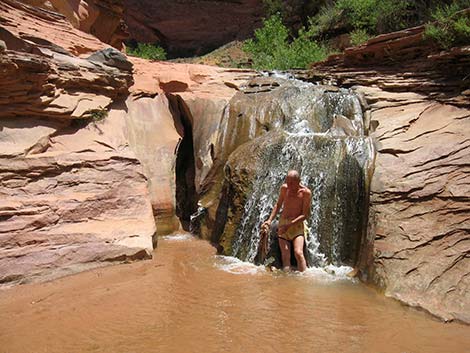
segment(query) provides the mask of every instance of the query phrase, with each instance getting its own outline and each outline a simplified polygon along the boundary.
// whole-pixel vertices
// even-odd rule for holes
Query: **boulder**
[[[107,48],[96,52],[89,56],[87,60],[94,63],[100,63],[108,66],[117,68],[126,71],[132,71],[133,66],[131,62],[127,58],[124,54],[113,48]]]

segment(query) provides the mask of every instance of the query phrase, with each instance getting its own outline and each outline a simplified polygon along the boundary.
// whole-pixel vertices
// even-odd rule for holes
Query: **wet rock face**
[[[437,52],[430,44],[422,40],[422,27],[377,37],[361,47],[349,49],[344,56],[337,56],[314,67],[314,74],[327,80],[355,86],[356,90],[362,92],[370,105],[370,118],[377,151],[375,169],[371,185],[369,231],[362,251],[360,265],[364,278],[382,286],[387,294],[411,305],[421,307],[446,320],[458,319],[470,323],[469,269],[470,261],[470,226],[468,212],[470,205],[469,173],[470,151],[470,101],[468,97],[469,80],[461,79],[469,74],[469,47],[454,48],[447,52]],[[407,58],[397,64],[395,57]]]
[[[255,260],[260,225],[268,216],[276,200],[281,186],[289,169],[298,169],[302,174],[302,182],[312,190],[312,213],[310,220],[311,241],[308,245],[310,265],[321,265],[328,263],[353,265],[356,261],[365,221],[365,174],[363,168],[367,168],[369,148],[368,140],[363,136],[362,121],[362,110],[358,100],[343,90],[272,78],[255,78],[244,87],[230,101],[220,127],[215,153],[215,163],[212,173],[221,182],[208,189],[201,199],[201,205],[209,209],[200,228],[203,236],[221,245],[225,254],[233,255],[248,261]],[[349,130],[342,127],[337,123],[337,119],[346,119],[350,124],[343,123]],[[350,131],[360,132],[360,137],[347,136]]]
[[[158,0],[125,0],[125,20],[129,28],[130,38],[139,42],[152,43],[160,43],[172,57],[202,55],[227,43],[236,40],[243,40],[249,37],[255,29],[260,26],[263,13],[262,1],[258,0],[226,1],[202,1],[196,0],[188,1]]]

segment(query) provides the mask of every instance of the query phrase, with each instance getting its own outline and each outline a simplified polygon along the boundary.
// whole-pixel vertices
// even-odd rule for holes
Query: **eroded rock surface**
[[[96,51],[109,47],[91,34],[86,33],[76,28],[61,14],[19,2],[15,0],[4,0],[0,2],[0,39],[6,41],[7,47],[11,50],[18,50],[27,51],[24,49],[16,47],[17,38],[23,39],[19,42],[27,42],[26,45],[27,50],[32,50],[32,47],[49,47],[53,46],[56,51],[65,50],[75,55],[83,55],[87,56]],[[5,30],[11,33],[13,36],[5,32]],[[20,44],[24,48],[25,44]]]
[[[23,3],[62,14],[73,27],[87,33],[94,35],[101,41],[109,44],[118,49],[122,49],[122,41],[128,37],[127,28],[123,20],[123,13],[124,9],[122,0],[19,0]]]
[[[180,226],[176,216],[181,220],[185,229],[189,229],[190,215],[197,210],[197,197],[203,187],[203,182],[212,167],[218,129],[228,102],[238,91],[238,87],[257,74],[249,70],[225,69],[203,65],[177,64],[166,62],[151,62],[133,57],[135,84],[131,88],[132,95],[128,101],[130,142],[143,164],[150,181],[150,193],[160,235],[176,230]]]
[[[470,146],[469,47],[454,48],[447,52],[439,52],[428,42],[422,41],[423,28],[417,28],[377,37],[360,47],[347,50],[344,56],[337,56],[313,67],[314,78],[351,86],[363,93],[370,106],[371,136],[375,139],[377,151],[375,171],[371,185],[370,226],[368,237],[364,242],[363,257],[360,264],[365,278],[380,285],[387,294],[412,305],[419,306],[446,320],[458,319],[470,323]]]
[[[10,16],[6,26],[0,28],[0,34],[6,45],[0,53],[0,284],[6,285],[44,280],[113,262],[119,262],[152,257],[156,229],[145,175],[140,162],[129,145],[127,135],[125,99],[133,82],[130,62],[119,53],[112,54],[113,60],[88,60],[74,56],[56,43],[25,35],[21,30],[29,21],[13,22],[23,17],[34,20],[45,13],[22,4],[17,10],[10,8],[0,16]],[[40,29],[47,24],[56,26],[53,19],[41,17],[35,24]],[[0,6],[7,6],[12,2],[2,2]],[[128,71],[121,64],[127,64]]]
[[[125,133],[125,118],[123,109],[111,109],[103,122],[89,122],[87,127],[63,126],[53,134],[41,137],[46,141],[42,149],[13,157],[0,159],[0,193],[2,197],[0,231],[0,282],[20,283],[37,280],[43,280],[101,265],[107,261],[124,261],[151,257],[153,238],[156,230],[145,177],[140,163],[128,145]],[[2,140],[12,138],[8,131],[3,134]],[[21,126],[12,126],[10,130],[21,129]],[[24,135],[20,141],[31,137]]]

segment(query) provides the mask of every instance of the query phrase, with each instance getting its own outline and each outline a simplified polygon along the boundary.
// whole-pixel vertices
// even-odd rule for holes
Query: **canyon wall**
[[[18,2],[8,1],[1,3],[0,98],[0,283],[9,284],[48,279],[108,263],[152,257],[156,230],[145,177],[140,163],[127,142],[124,103],[133,82],[132,65],[125,56],[94,38],[74,28],[63,17]],[[94,49],[101,49],[86,59],[71,54],[83,54]]]
[[[87,33],[90,33],[101,41],[110,45],[118,49],[122,49],[124,39],[128,37],[127,27],[123,20],[124,5],[122,0],[21,0],[23,3],[62,14],[73,27]]]
[[[243,0],[239,1],[223,0],[208,1],[202,0],[179,1],[167,0],[125,0],[125,20],[129,28],[130,38],[138,42],[153,43],[158,43],[165,48],[171,57],[184,57],[204,54],[234,40],[243,40],[251,36],[255,28],[260,27],[263,14],[262,0]]]
[[[175,167],[179,142],[190,142],[189,154],[196,154],[198,179],[210,168],[210,137],[216,128],[226,102],[236,93],[237,81],[254,74],[250,71],[221,69],[205,66],[151,62],[135,58],[130,59],[94,36],[77,28],[69,18],[45,8],[30,5],[18,1],[8,0],[0,3],[0,246],[0,284],[5,285],[46,280],[105,264],[149,258],[157,242],[156,234],[168,234],[180,228],[175,197]],[[192,135],[192,129],[198,133],[195,139],[184,137]]]
[[[421,307],[446,320],[456,319],[470,322],[470,108],[470,47],[454,48],[446,52],[440,52],[429,42],[423,39],[423,26],[403,31],[379,36],[358,47],[347,49],[344,54],[331,57],[325,62],[314,65],[310,74],[310,80],[327,82],[353,88],[364,95],[369,105],[368,118],[377,151],[375,169],[371,185],[369,220],[369,233],[363,242],[362,257],[359,264],[362,278],[377,284],[389,295],[411,305]]]
[[[240,112],[228,110],[227,105],[242,89],[259,98],[264,91],[275,89],[274,83],[246,83],[259,75],[254,71],[131,59],[111,48],[109,44],[119,47],[110,30],[104,30],[108,35],[100,38],[98,24],[109,25],[92,15],[94,6],[111,9],[118,15],[122,5],[117,1],[95,1],[59,2],[73,7],[63,9],[54,1],[23,2],[3,0],[0,7],[0,283],[10,284],[47,279],[109,263],[151,257],[157,234],[165,234],[190,225],[190,216],[202,205],[207,208],[206,221],[200,228],[203,238],[217,242],[217,211],[226,175],[222,171],[228,156],[218,155],[218,135],[224,114],[237,120],[239,114],[254,107],[240,107]],[[455,319],[470,322],[469,268],[470,248],[470,168],[470,46],[440,52],[423,38],[423,27],[375,37],[357,48],[350,48],[305,72],[298,72],[297,77],[314,82],[352,88],[364,97],[366,129],[375,142],[376,160],[371,186],[368,233],[362,240],[358,265],[360,278],[381,286],[387,295],[428,311],[447,320]],[[200,19],[186,26],[197,6],[186,6],[182,22],[166,24],[164,11],[154,27],[144,20],[138,40],[157,41],[184,53],[208,50],[233,37],[248,35],[257,25],[259,1],[199,3]],[[145,3],[127,7],[136,22],[144,15]],[[168,2],[167,6],[178,13],[184,4]],[[239,157],[250,167],[249,150]],[[226,24],[226,30],[214,34],[221,23]],[[202,15],[207,4],[215,13]],[[238,21],[234,24],[225,20],[224,13]],[[187,32],[201,33],[196,41]],[[263,124],[251,124],[261,132]]]

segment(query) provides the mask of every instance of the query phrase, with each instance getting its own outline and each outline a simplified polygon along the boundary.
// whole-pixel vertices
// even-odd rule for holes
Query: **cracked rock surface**
[[[470,101],[469,97],[470,47],[453,48],[447,52],[439,52],[422,37],[423,27],[406,30],[376,37],[362,46],[347,49],[344,55],[333,56],[326,61],[314,66],[311,75],[319,79],[352,87],[363,94],[369,105],[368,117],[377,152],[374,173],[371,186],[368,236],[364,241],[360,267],[363,277],[381,286],[386,294],[414,306],[418,306],[446,320],[459,320],[470,323]]]

